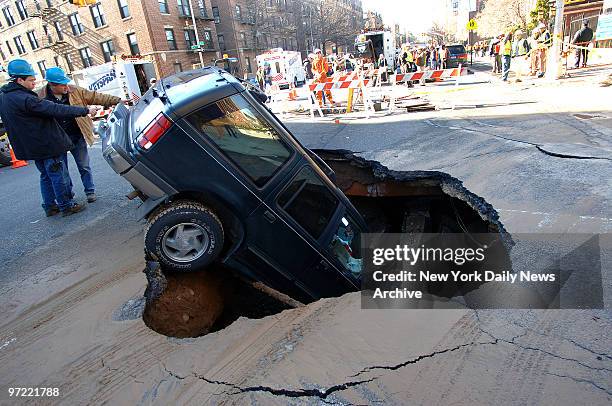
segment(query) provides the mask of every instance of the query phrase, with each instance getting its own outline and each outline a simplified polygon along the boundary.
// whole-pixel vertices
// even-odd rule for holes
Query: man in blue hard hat
[[[70,80],[62,69],[58,67],[53,67],[46,70],[45,78],[49,83],[38,92],[39,97],[59,104],[75,106],[101,105],[107,108],[116,105],[122,101],[119,97],[87,90],[81,87],[69,84]],[[93,130],[93,120],[88,116],[83,117],[69,117],[58,119],[59,124],[68,135],[74,146],[70,151],[78,168],[88,203],[96,201],[95,189],[88,151],[88,143],[91,147],[95,140]],[[68,176],[68,181],[72,192],[72,182]]]
[[[33,91],[36,85],[36,74],[30,64],[22,59],[14,59],[8,65],[8,73],[12,81],[0,89],[0,116],[6,127],[8,137],[17,159],[24,160],[33,160],[40,173],[40,184],[44,210],[48,217],[60,213],[67,216],[81,211],[86,207],[74,201],[66,179],[65,153],[74,147],[71,140],[56,120],[68,117],[80,117],[95,113],[98,108],[90,107],[65,106],[42,99]]]

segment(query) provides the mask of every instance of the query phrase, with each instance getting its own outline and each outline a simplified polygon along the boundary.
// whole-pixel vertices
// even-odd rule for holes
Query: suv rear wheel
[[[165,269],[184,272],[200,269],[208,265],[216,259],[222,250],[224,237],[222,223],[212,211],[200,203],[192,201],[179,201],[163,207],[150,216],[145,232],[145,251],[154,254]]]

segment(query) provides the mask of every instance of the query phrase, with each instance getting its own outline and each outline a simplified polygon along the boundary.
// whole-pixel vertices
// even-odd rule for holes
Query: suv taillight
[[[146,150],[150,149],[172,125],[172,123],[163,113],[160,113],[143,131],[141,135],[137,138],[138,145]]]

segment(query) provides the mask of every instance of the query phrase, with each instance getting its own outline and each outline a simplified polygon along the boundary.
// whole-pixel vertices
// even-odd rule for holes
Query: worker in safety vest
[[[517,76],[516,81],[521,83],[522,77],[526,72],[526,64],[528,63],[530,51],[530,46],[525,34],[522,30],[518,29],[514,34],[514,42],[513,46],[514,48],[513,55],[515,59],[513,63],[515,67],[513,69]]]
[[[540,23],[537,28],[540,33],[538,40],[538,76],[539,78],[543,77],[546,71],[547,53],[548,49],[552,44],[552,38],[550,33],[544,24]]]
[[[326,59],[324,58],[320,49],[315,49],[315,57],[312,66],[312,70],[314,77],[313,83],[327,83],[327,73],[329,70],[329,65]],[[325,90],[325,96],[329,104],[333,105],[334,103],[330,90]],[[323,91],[316,91],[316,97],[320,106],[324,105],[322,99],[323,97]]]
[[[510,30],[505,36],[501,44],[501,52],[503,60],[503,64],[502,79],[503,81],[507,81],[509,76],[512,56],[513,33]]]

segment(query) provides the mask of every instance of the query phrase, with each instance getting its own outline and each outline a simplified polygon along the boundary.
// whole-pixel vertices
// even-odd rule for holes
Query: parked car
[[[157,259],[165,269],[177,271],[197,270],[219,261],[249,278],[261,281],[300,300],[307,301],[360,289],[361,268],[360,235],[366,228],[364,220],[342,192],[333,183],[334,173],[316,154],[304,147],[263,103],[267,97],[258,89],[214,66],[193,71],[179,73],[161,80],[130,110],[123,105],[118,105],[101,131],[103,138],[103,155],[112,168],[134,186],[136,195],[142,198],[141,215],[147,218],[144,241],[146,252]]]
[[[448,45],[447,47],[449,51],[449,59],[447,63],[447,68],[457,68],[460,64],[464,66],[468,63],[468,54],[466,49],[464,45],[458,44]]]

